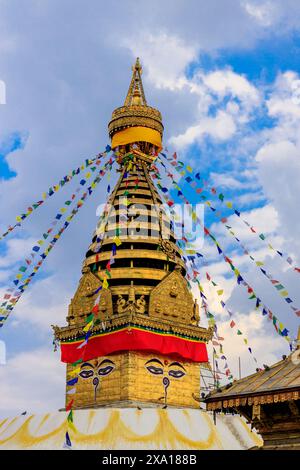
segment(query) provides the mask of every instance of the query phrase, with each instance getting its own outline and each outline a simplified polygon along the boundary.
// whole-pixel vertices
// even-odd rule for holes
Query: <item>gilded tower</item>
[[[141,77],[142,70],[138,58],[133,68],[132,80],[123,106],[114,111],[108,127],[112,147],[120,175],[89,246],[82,268],[82,275],[76,292],[70,303],[66,327],[55,327],[55,334],[61,345],[62,361],[67,363],[67,403],[72,385],[76,382],[76,389],[73,388],[73,408],[95,408],[105,406],[154,406],[199,407],[200,383],[200,364],[208,361],[206,344],[212,335],[211,331],[200,326],[199,307],[193,297],[185,278],[186,268],[178,250],[170,222],[162,207],[162,201],[151,178],[151,167],[162,147],[163,126],[160,111],[147,105]],[[93,311],[96,316],[86,342],[87,324]]]

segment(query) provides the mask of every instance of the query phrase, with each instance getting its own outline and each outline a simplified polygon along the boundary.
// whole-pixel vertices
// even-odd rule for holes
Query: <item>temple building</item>
[[[137,59],[124,105],[113,112],[109,127],[109,133],[119,168],[120,176],[108,202],[106,217],[102,218],[94,234],[83,264],[81,281],[69,307],[68,326],[55,329],[56,336],[61,343],[62,361],[67,363],[67,393],[74,383],[72,379],[73,370],[80,370],[74,398],[74,408],[96,408],[100,406],[161,405],[195,408],[199,408],[200,390],[200,364],[208,361],[206,344],[212,336],[212,331],[199,326],[199,307],[192,295],[185,278],[186,268],[179,252],[171,225],[163,209],[162,201],[151,179],[151,166],[162,147],[163,126],[160,111],[147,105],[141,77],[141,65]],[[99,307],[96,321],[87,345],[83,348],[79,347],[85,337],[84,328],[99,294]],[[82,356],[83,360],[79,367],[77,362]],[[70,397],[66,394],[66,405]]]
[[[237,413],[246,418],[247,422],[262,436],[264,443],[260,449],[267,450],[300,450],[300,333],[299,328],[297,349],[289,357],[284,356],[281,361],[269,367],[268,366],[254,374],[236,381],[230,387],[229,385],[220,390],[213,391],[205,399],[209,411],[232,414]]]

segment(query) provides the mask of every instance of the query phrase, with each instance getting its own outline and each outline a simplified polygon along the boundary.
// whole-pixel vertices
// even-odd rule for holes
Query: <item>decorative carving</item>
[[[132,314],[137,313],[143,314],[146,313],[146,303],[145,296],[141,295],[139,299],[135,300],[135,293],[134,288],[135,287],[131,286],[129,292],[128,300],[126,301],[123,297],[122,295],[118,295],[117,306],[117,310],[118,314],[128,313]]]
[[[149,106],[135,106],[125,107],[125,106],[116,109],[112,114],[112,118],[109,124],[109,134],[111,138],[117,131],[125,128],[135,126],[149,127],[150,128],[158,131],[162,136],[163,132],[163,126],[161,120],[161,115],[159,111]]]
[[[144,314],[146,311],[146,302],[145,297],[146,296],[142,295],[141,296],[136,302],[136,312],[139,313]]]
[[[70,324],[77,323],[82,323],[83,318],[91,312],[98,294],[99,293],[93,294],[99,287],[100,284],[98,278],[93,274],[91,272],[89,267],[85,266],[82,270],[83,274],[80,280],[78,288],[69,306],[69,320]],[[111,292],[108,290],[102,290],[99,303],[99,311],[108,318],[112,316],[112,301]]]
[[[192,320],[192,324],[198,326],[198,325],[200,321],[200,314],[199,305],[196,298],[194,303],[193,316],[191,320]]]
[[[126,304],[127,304],[125,299],[124,299],[122,295],[118,295],[117,306],[117,310],[118,314],[121,314],[126,312]]]
[[[171,259],[175,259],[176,253],[176,251],[173,243],[168,240],[164,239],[161,239],[160,242],[160,246],[163,252]]]
[[[177,268],[176,270],[165,277],[153,290],[150,295],[149,308],[149,316],[152,317],[164,318],[177,319],[178,322],[186,322],[191,323],[194,316],[194,303],[192,295],[189,290],[185,280]]]

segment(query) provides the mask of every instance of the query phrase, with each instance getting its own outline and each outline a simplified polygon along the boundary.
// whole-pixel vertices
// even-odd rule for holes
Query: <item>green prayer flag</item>
[[[73,363],[70,364],[73,366],[77,365],[82,362],[83,362],[83,361],[82,357],[81,359],[79,359]]]
[[[85,323],[90,323],[93,319],[94,318],[94,314],[93,313],[91,314],[87,317],[85,321],[87,322]]]
[[[69,422],[73,423],[73,410],[71,410],[68,415],[67,420]]]

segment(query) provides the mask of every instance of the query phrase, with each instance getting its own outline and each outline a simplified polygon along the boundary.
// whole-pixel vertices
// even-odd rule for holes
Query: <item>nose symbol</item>
[[[168,388],[170,384],[170,380],[166,377],[164,377],[163,380],[163,384],[166,390]]]
[[[99,384],[99,380],[98,377],[96,377],[93,379],[94,391],[94,396],[96,402],[96,397],[97,389]]]

